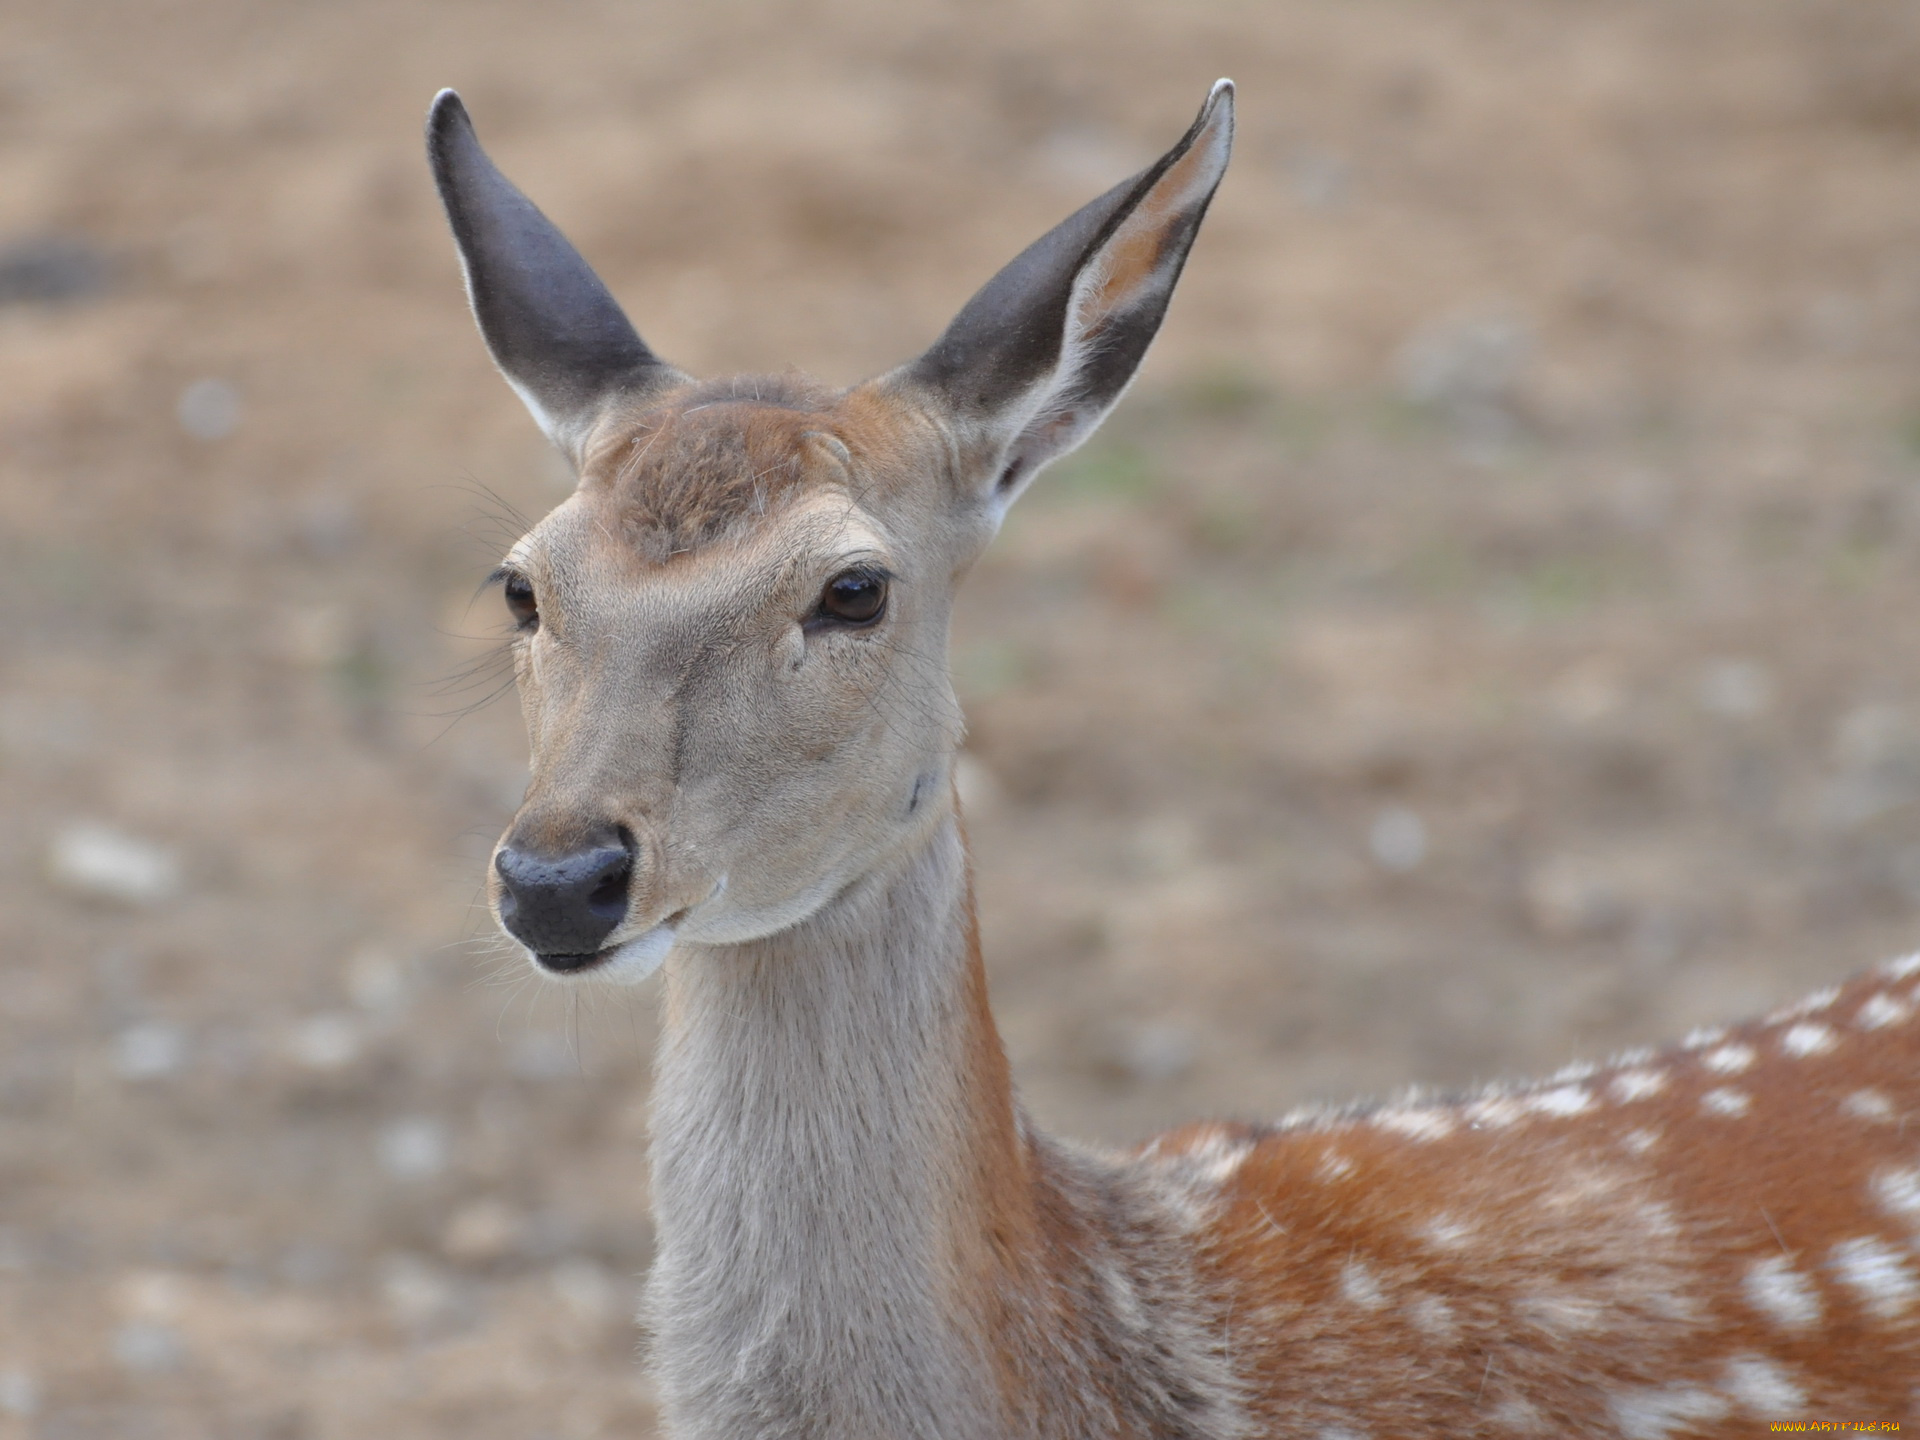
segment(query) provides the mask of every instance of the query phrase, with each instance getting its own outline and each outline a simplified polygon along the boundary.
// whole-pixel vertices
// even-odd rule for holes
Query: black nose
[[[503,886],[498,903],[499,918],[509,932],[554,969],[576,968],[590,960],[625,916],[633,864],[632,847],[623,833],[618,844],[598,844],[556,857],[504,845],[494,861]]]

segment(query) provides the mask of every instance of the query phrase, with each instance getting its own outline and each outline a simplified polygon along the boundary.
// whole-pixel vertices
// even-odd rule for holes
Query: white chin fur
[[[674,944],[677,932],[673,926],[660,925],[640,936],[619,946],[608,960],[592,972],[595,976],[623,985],[633,985],[642,982],[658,970]]]
[[[675,942],[677,931],[674,926],[660,925],[637,937],[618,946],[605,961],[588,968],[555,978],[600,980],[622,985],[637,985],[653,975],[661,966]]]

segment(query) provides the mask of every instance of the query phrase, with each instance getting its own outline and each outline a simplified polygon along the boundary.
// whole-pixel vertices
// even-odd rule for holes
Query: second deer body
[[[1232,92],[1222,84],[1174,150],[1040,239],[983,289],[918,361],[846,391],[791,378],[696,382],[654,357],[578,253],[488,161],[451,93],[436,102],[428,142],[482,331],[501,368],[581,474],[578,490],[516,545],[501,566],[532,747],[532,783],[492,868],[496,913],[546,974],[634,981],[663,967],[667,998],[652,1118],[657,1261],[645,1314],[669,1433],[718,1440],[1063,1440],[1750,1435],[1781,1419],[1897,1422],[1920,1409],[1920,961],[1903,962],[1758,1023],[1519,1087],[1250,1125],[1194,1125],[1126,1153],[1095,1153],[1038,1135],[1020,1112],[988,1006],[951,769],[962,726],[944,658],[952,592],[1035,472],[1088,434],[1126,386],[1151,340],[1229,154]]]

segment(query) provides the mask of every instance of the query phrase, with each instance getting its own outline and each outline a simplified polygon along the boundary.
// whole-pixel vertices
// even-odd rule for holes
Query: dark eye
[[[532,584],[524,575],[510,574],[504,581],[503,590],[506,604],[518,627],[523,630],[532,630],[538,626],[539,613]]]
[[[828,582],[822,593],[814,619],[815,623],[833,623],[852,626],[866,626],[875,623],[885,611],[889,578],[885,572],[872,569],[855,569],[841,573]]]

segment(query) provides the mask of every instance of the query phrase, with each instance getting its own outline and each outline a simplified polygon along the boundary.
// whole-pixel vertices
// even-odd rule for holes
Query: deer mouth
[[[537,969],[562,981],[589,978],[625,985],[638,984],[657,971],[674,944],[680,924],[687,912],[683,910],[638,936],[595,952],[583,954],[533,954]]]

